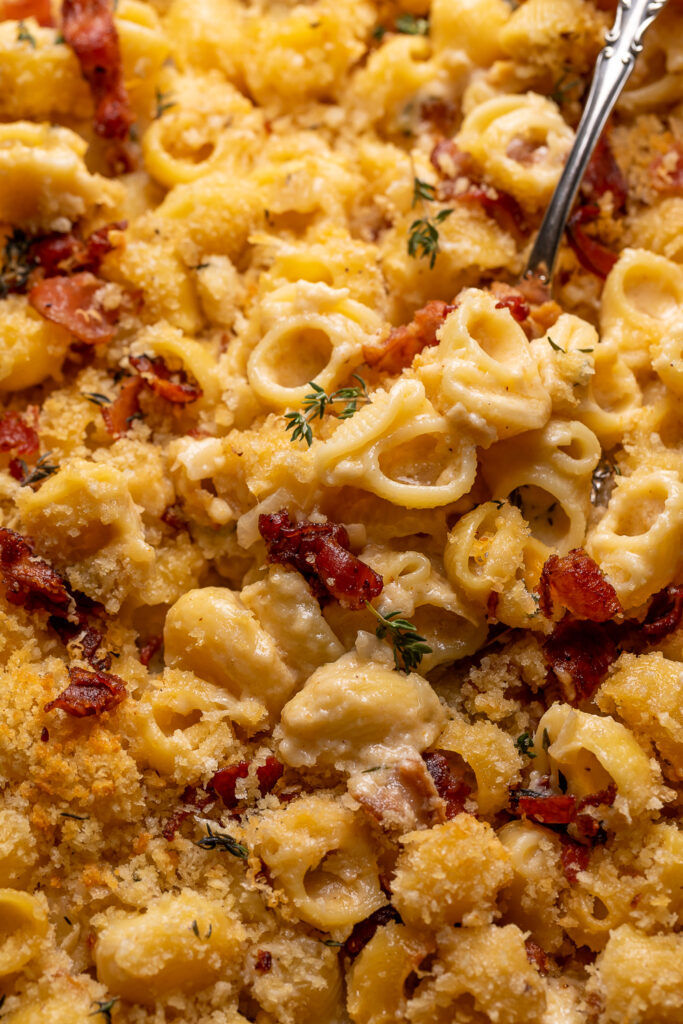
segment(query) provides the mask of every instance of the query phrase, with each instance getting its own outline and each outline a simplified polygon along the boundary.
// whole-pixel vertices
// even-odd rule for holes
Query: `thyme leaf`
[[[31,486],[45,479],[59,470],[59,464],[51,464],[48,460],[52,453],[48,451],[37,460],[35,467],[31,470],[23,459],[18,460],[23,475],[19,482],[21,487]]]
[[[394,660],[397,670],[407,673],[418,667],[424,655],[432,653],[432,649],[427,644],[422,636],[417,631],[417,627],[407,619],[403,618],[400,610],[395,610],[383,615],[366,600],[366,606],[378,620],[378,625],[375,632],[379,640],[389,637],[393,648]]]
[[[172,98],[172,94],[163,92],[157,87],[155,91],[156,108],[154,116],[154,120],[158,119],[169,109],[175,106],[176,102]]]
[[[439,244],[439,233],[437,225],[441,223],[453,212],[452,208],[441,210],[434,218],[426,217],[414,221],[410,227],[407,246],[409,256],[416,258],[428,258],[430,269],[433,268],[440,249]]]
[[[34,50],[36,47],[36,40],[27,27],[24,20],[19,20],[17,26],[17,34],[16,38],[17,42],[28,42]]]
[[[12,292],[22,292],[26,287],[30,275],[36,264],[30,253],[32,239],[21,229],[16,228],[6,239],[0,271],[0,298],[4,298]]]
[[[309,381],[309,385],[313,390],[305,396],[302,405],[302,411],[292,411],[285,413],[286,430],[292,432],[289,441],[304,440],[310,448],[313,441],[313,434],[310,424],[317,418],[322,419],[329,407],[337,403],[345,402],[344,408],[336,414],[338,419],[348,419],[356,413],[359,402],[365,404],[370,402],[365,381],[359,376],[353,373],[352,378],[358,381],[358,385],[338,389],[328,395],[325,390],[313,381]]]
[[[113,997],[112,999],[105,1001],[93,1000],[97,1007],[97,1008],[88,1015],[91,1016],[96,1016],[100,1014],[103,1016],[107,1024],[112,1024],[112,1019],[111,1012],[116,1003],[119,1001],[119,997]]]
[[[81,395],[84,397],[90,402],[96,405],[101,406],[111,403],[111,399],[107,396],[101,393],[94,392],[90,393],[84,391]]]
[[[549,334],[546,339],[553,350],[559,352],[566,354],[566,350],[553,341]]]
[[[530,733],[525,731],[515,740],[515,745],[521,754],[525,755],[532,759],[536,757],[536,754],[531,752],[533,748],[533,738]]]
[[[216,833],[212,831],[210,824],[207,824],[207,835],[195,843],[199,848],[207,850],[218,850],[222,852],[227,852],[240,859],[246,859],[248,856],[248,848],[226,833]]]
[[[435,199],[435,186],[432,185],[414,176],[413,183],[413,193],[412,208],[421,200],[432,201]]]
[[[429,31],[429,21],[425,18],[419,18],[411,14],[408,13],[397,16],[395,23],[395,28],[398,33],[413,35],[421,35],[426,36]]]

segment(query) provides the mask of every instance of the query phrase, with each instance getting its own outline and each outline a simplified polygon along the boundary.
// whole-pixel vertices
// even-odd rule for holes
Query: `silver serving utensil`
[[[606,36],[606,43],[598,57],[590,91],[571,151],[546,212],[531,252],[524,277],[538,280],[547,285],[551,278],[558,250],[569,214],[588,163],[613,108],[634,67],[637,56],[642,50],[644,34],[669,0],[619,0],[614,26]]]

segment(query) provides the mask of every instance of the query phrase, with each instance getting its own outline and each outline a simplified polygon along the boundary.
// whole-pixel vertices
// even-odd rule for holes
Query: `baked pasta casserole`
[[[553,290],[517,281],[571,144],[616,0],[195,0],[0,0],[0,1024],[680,1024],[683,1020],[683,559],[683,6],[672,0],[646,39],[645,51],[591,162],[565,236]]]

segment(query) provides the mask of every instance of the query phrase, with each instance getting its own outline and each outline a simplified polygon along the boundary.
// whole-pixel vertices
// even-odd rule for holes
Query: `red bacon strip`
[[[378,928],[386,925],[392,921],[403,923],[398,911],[389,903],[372,913],[369,917],[357,923],[353,928],[343,947],[344,954],[351,959],[355,959],[374,936]]]
[[[540,945],[528,937],[525,941],[525,948],[528,961],[537,969],[542,976],[548,975],[549,970],[549,964],[547,955]]]
[[[113,232],[123,232],[127,226],[126,220],[108,224],[94,232],[84,240],[72,233],[64,234],[55,233],[36,240],[30,245],[30,254],[34,262],[43,268],[46,277],[62,275],[70,275],[78,271],[87,271],[97,273],[105,256],[116,247],[109,235]]]
[[[55,277],[47,278],[35,285],[29,293],[29,303],[45,318],[64,327],[79,341],[87,345],[103,344],[112,340],[119,314],[118,310],[105,310],[95,295],[102,286],[102,281],[89,272],[82,272],[69,277]]]
[[[144,381],[138,376],[125,381],[118,396],[112,403],[101,408],[102,416],[108,433],[115,438],[120,438],[129,430],[131,421],[139,414],[140,410],[138,398],[140,392],[144,385]]]
[[[575,548],[563,557],[553,554],[548,558],[543,567],[539,583],[540,609],[547,618],[552,618],[556,605],[570,613],[574,618],[587,619],[593,622],[605,622],[623,611],[615,590],[605,577],[597,563],[581,548]]]
[[[316,597],[322,599],[332,597],[345,607],[359,609],[382,592],[383,578],[351,553],[349,538],[345,527],[332,523],[318,524],[305,520],[297,524],[291,520],[285,509],[277,513],[259,516],[259,532],[266,543],[269,561],[291,566],[304,576]]]
[[[214,791],[220,797],[227,808],[232,809],[237,806],[236,786],[238,779],[247,778],[249,767],[249,761],[242,761],[237,764],[220,770],[214,774],[207,786],[208,791]]]
[[[145,384],[156,394],[165,400],[173,404],[185,405],[193,402],[202,397],[203,392],[199,385],[189,383],[185,370],[171,371],[167,366],[162,356],[150,357],[143,355],[128,357],[131,365],[141,377]]]
[[[530,316],[530,309],[523,297],[519,294],[510,294],[501,298],[496,304],[496,309],[504,308],[508,309],[515,320],[521,324]]]
[[[259,973],[269,973],[272,968],[272,955],[268,950],[258,949],[254,965],[254,969]]]
[[[474,168],[470,154],[460,150],[452,139],[442,139],[434,147],[430,155],[430,161],[443,179],[454,181],[459,178],[464,177],[471,178]]]
[[[581,186],[582,193],[593,203],[608,192],[612,194],[614,209],[618,212],[625,211],[628,194],[628,184],[615,158],[609,139],[609,132],[604,131],[592,155],[586,170]]]
[[[449,761],[444,755],[437,752],[423,753],[422,758],[433,781],[439,795],[444,801],[446,806],[445,815],[448,821],[464,811],[465,804],[472,791],[471,787],[466,781],[463,775],[459,777],[454,772]]]
[[[108,0],[64,0],[62,10],[62,32],[67,43],[74,51],[79,62],[83,76],[89,84],[95,104],[95,132],[103,138],[125,140],[134,119],[124,84],[122,62],[117,31],[114,23],[112,3]]]
[[[0,528],[0,578],[6,589],[7,600],[13,604],[26,607],[29,611],[39,607],[54,614],[63,616],[71,604],[72,596],[66,583],[59,574],[44,561],[34,556],[32,548],[28,541],[19,534],[8,529]]]
[[[523,242],[528,234],[528,225],[524,214],[518,202],[509,194],[498,190],[490,186],[470,185],[466,190],[449,195],[447,189],[441,188],[439,198],[443,200],[456,200],[471,205],[480,206],[488,216],[495,220],[499,227],[519,242]]]
[[[590,860],[591,848],[577,842],[567,835],[562,835],[560,839],[562,845],[560,855],[562,869],[566,879],[572,886],[576,883],[579,872],[587,870]]]
[[[558,795],[521,789],[514,791],[511,795],[511,807],[514,814],[523,815],[540,824],[567,825],[573,821],[576,813],[576,798],[571,795]]]
[[[156,653],[160,650],[163,644],[163,636],[159,634],[148,638],[140,647],[139,656],[140,661],[143,666],[147,667]]]
[[[584,229],[582,225],[598,218],[600,212],[598,206],[584,206],[579,208],[570,216],[566,230],[567,238],[579,261],[586,270],[603,279],[607,277],[618,259],[618,255],[614,253],[601,243],[589,235]]]
[[[50,27],[54,25],[51,9],[50,0],[0,0],[0,20],[23,20],[33,16],[41,27]]]
[[[71,716],[79,718],[100,715],[106,711],[112,710],[126,698],[127,694],[124,681],[119,677],[110,673],[89,670],[78,667],[68,667],[70,683],[55,699],[43,706],[46,712],[56,709],[61,709]]]
[[[393,328],[383,340],[373,345],[363,346],[364,359],[367,364],[383,372],[398,373],[412,362],[415,356],[425,348],[437,345],[436,333],[448,315],[455,309],[455,305],[450,305],[440,300],[434,300],[415,312],[413,319],[409,324]]]
[[[269,755],[264,764],[256,769],[256,774],[261,794],[265,796],[266,794],[270,793],[284,773],[284,766],[275,756]]]
[[[48,621],[48,625],[55,631],[65,645],[75,642],[81,649],[81,657],[97,670],[108,670],[111,665],[112,657],[107,651],[99,659],[97,655],[103,640],[103,633],[99,630],[87,625],[87,615],[77,607],[76,616],[79,621],[75,622],[53,615]]]
[[[592,697],[606,676],[609,667],[617,656],[617,648],[607,629],[600,624],[568,618],[558,623],[543,648],[546,660],[560,681],[565,698],[575,706]]]
[[[39,437],[35,428],[28,423],[15,411],[11,410],[0,414],[0,452],[12,452],[18,455],[33,455],[39,450]]]
[[[620,645],[636,653],[641,653],[646,647],[659,641],[677,629],[683,616],[683,585],[671,584],[654,596],[642,624],[635,620],[627,620],[621,628]]]

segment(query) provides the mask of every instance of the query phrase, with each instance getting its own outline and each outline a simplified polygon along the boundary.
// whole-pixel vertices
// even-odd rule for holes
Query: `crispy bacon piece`
[[[349,551],[350,543],[347,531],[343,526],[332,523],[319,524],[304,520],[298,524],[291,520],[287,511],[283,509],[275,514],[260,514],[258,524],[260,533],[266,543],[269,561],[287,565],[298,570],[306,579],[317,598],[334,598],[345,607],[359,609],[382,592],[383,578]]]
[[[392,905],[388,904],[372,913],[369,917],[357,923],[344,944],[343,949],[345,955],[354,960],[374,936],[378,928],[394,921],[402,923],[400,915]]]
[[[671,584],[654,596],[642,624],[634,620],[627,620],[623,625],[619,644],[638,654],[648,646],[659,641],[679,627],[683,613],[683,585]]]
[[[460,778],[455,774],[448,760],[444,755],[437,752],[429,752],[422,755],[424,761],[428,771],[432,778],[439,796],[444,800],[446,807],[445,814],[448,821],[464,811],[465,803],[472,791],[471,787],[465,779],[464,774]]]
[[[546,285],[534,278],[526,278],[514,286],[498,281],[493,282],[487,287],[491,294],[498,299],[497,308],[508,308],[513,316],[521,325],[529,339],[541,337],[554,325],[562,311],[560,306],[552,299]]]
[[[604,280],[608,275],[617,261],[618,256],[586,232],[582,225],[596,220],[600,212],[597,206],[590,205],[580,207],[570,216],[566,229],[567,238],[579,261],[584,268]]]
[[[6,595],[9,602],[16,605],[25,606],[28,610],[42,608],[54,614],[63,616],[70,606],[72,599],[68,586],[61,576],[44,561],[34,556],[32,547],[26,539],[16,532],[0,527],[0,578],[6,589]]]
[[[78,271],[87,271],[97,273],[105,256],[115,248],[115,244],[110,238],[110,233],[124,231],[127,226],[126,220],[105,225],[83,240],[73,233],[48,235],[33,242],[30,248],[31,257],[44,271],[46,277],[62,275],[70,275]]]
[[[515,320],[521,324],[529,317],[530,313],[529,307],[521,294],[510,294],[501,298],[497,303],[495,308],[504,308],[508,309]]]
[[[124,85],[122,61],[117,33],[113,16],[113,6],[110,0],[64,0],[62,8],[62,32],[67,43],[74,51],[79,62],[83,76],[89,84],[95,104],[95,130],[102,138],[124,140],[134,119]]]
[[[558,795],[530,790],[521,789],[511,792],[511,807],[514,814],[523,815],[540,824],[559,825],[568,825],[574,820],[576,812],[576,798],[571,795]]]
[[[591,848],[577,842],[570,837],[563,834],[560,838],[562,844],[560,854],[561,866],[566,879],[572,886],[576,883],[579,872],[587,870],[590,860]]]
[[[92,716],[98,716],[104,712],[112,710],[126,698],[127,694],[124,681],[119,677],[110,673],[89,670],[78,667],[68,667],[70,684],[53,700],[44,705],[45,712],[59,708],[73,717],[81,718]]]
[[[167,366],[162,356],[152,357],[142,355],[129,357],[130,362],[145,384],[156,394],[170,403],[182,405],[191,403],[202,397],[203,392],[199,385],[189,383],[185,370],[171,371]]]
[[[627,182],[614,156],[609,139],[609,133],[605,131],[598,142],[588,164],[581,186],[582,193],[593,203],[608,192],[612,194],[615,212],[621,212],[625,211],[628,194],[628,187]]]
[[[528,961],[537,969],[542,976],[548,975],[549,967],[547,955],[543,949],[535,942],[528,937],[525,941],[525,948]]]
[[[270,793],[284,773],[284,766],[278,759],[269,754],[264,764],[256,769],[256,774],[262,796]]]
[[[96,657],[103,641],[103,633],[95,628],[87,625],[87,617],[77,606],[76,616],[79,622],[73,622],[55,615],[51,616],[48,621],[50,628],[54,630],[65,645],[75,642],[81,648],[81,657],[97,670],[105,670],[109,669],[112,659],[110,654],[106,652],[99,658]]]
[[[35,428],[28,423],[15,411],[10,410],[0,414],[0,452],[13,452],[17,455],[33,455],[39,450],[39,437]]]
[[[384,339],[376,344],[363,346],[364,359],[367,364],[383,372],[398,373],[413,362],[414,357],[426,347],[438,345],[436,333],[448,315],[455,309],[455,305],[450,305],[440,300],[434,300],[416,311],[411,322],[392,329]]]
[[[54,26],[51,9],[50,0],[0,0],[0,20],[23,20],[30,17],[34,17],[40,26],[47,27]]]
[[[448,100],[437,98],[430,98],[421,103],[420,110],[420,115],[426,121],[438,132],[445,135],[451,135],[457,123],[460,110],[459,106]],[[443,142],[451,142],[444,138]]]
[[[29,303],[45,318],[64,327],[79,341],[87,345],[96,345],[111,341],[114,336],[116,323],[119,315],[117,310],[105,310],[98,301],[96,294],[102,286],[102,281],[89,272],[82,272],[69,277],[55,277],[47,278],[35,285],[29,293]]]
[[[187,525],[187,521],[183,516],[180,505],[174,504],[166,508],[159,519],[172,529],[177,530],[184,529]]]
[[[227,808],[232,809],[237,806],[236,786],[238,779],[247,778],[249,766],[249,761],[242,761],[237,764],[230,766],[215,773],[207,785],[207,790],[216,792]]]
[[[570,613],[574,618],[587,619],[593,622],[604,622],[612,618],[623,610],[614,588],[605,577],[597,563],[581,548],[575,548],[563,557],[553,554],[548,558],[543,567],[539,583],[540,609],[547,618],[552,618],[556,604]]]
[[[567,618],[557,624],[543,648],[546,660],[559,680],[566,699],[575,706],[592,697],[606,676],[609,667],[617,656],[617,647],[607,628],[600,624]]]
[[[144,385],[143,379],[139,377],[132,377],[124,381],[118,396],[110,405],[102,406],[101,411],[107,432],[114,438],[120,438],[129,430],[131,421],[140,413],[139,400],[139,394]]]
[[[497,190],[491,186],[471,185],[464,191],[448,194],[448,189],[442,189],[440,193],[440,200],[455,200],[471,205],[480,206],[488,216],[495,220],[498,225],[502,230],[511,235],[519,242],[524,241],[528,233],[528,227],[525,216],[518,202],[510,194]]]
[[[473,170],[472,158],[469,154],[459,149],[455,142],[450,139],[442,139],[434,147],[430,155],[430,161],[434,167],[444,179],[453,180],[463,177],[470,177]]]
[[[254,966],[257,973],[269,973],[272,968],[272,955],[268,950],[258,949]]]
[[[183,822],[194,813],[200,813],[216,801],[216,793],[210,793],[200,797],[195,786],[187,786],[181,796],[182,804],[165,823],[161,831],[162,836],[168,841],[172,841]]]
[[[156,653],[161,649],[163,642],[163,636],[160,634],[149,637],[141,646],[139,652],[139,658],[142,665],[147,667]]]

